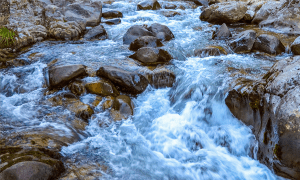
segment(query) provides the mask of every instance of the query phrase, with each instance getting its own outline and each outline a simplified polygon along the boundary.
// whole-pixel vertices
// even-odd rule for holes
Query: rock
[[[210,46],[202,49],[198,49],[194,51],[195,56],[201,57],[202,58],[210,56],[215,56],[226,55],[228,54],[226,50],[222,47],[220,46]]]
[[[93,109],[92,109],[89,105],[85,104],[79,100],[70,98],[71,99],[67,99],[64,103],[64,106],[67,107],[68,110],[75,113],[75,116],[80,118],[86,121],[87,122],[88,120],[94,113]]]
[[[200,18],[203,21],[207,21],[207,22],[216,24],[229,23],[227,24],[235,23],[243,19],[247,10],[247,6],[245,3],[241,2],[238,2],[232,1],[230,2],[225,2],[212,5],[207,8],[201,13]]]
[[[48,87],[52,88],[55,87],[61,87],[65,85],[69,82],[75,78],[82,76],[85,76],[86,74],[85,66],[83,65],[64,65],[60,66],[51,66],[48,70],[48,78],[46,74],[47,83]]]
[[[143,47],[152,47],[154,48],[163,46],[163,45],[160,40],[153,36],[143,36],[141,37],[140,37],[134,40],[130,45],[129,49],[133,51],[137,51],[139,49]]]
[[[0,180],[21,180],[44,179],[56,179],[64,170],[64,166],[62,162],[57,158],[60,158],[59,154],[56,152],[41,148],[37,148],[12,146],[2,146],[0,149],[0,154],[1,158],[0,165]]]
[[[85,21],[87,26],[96,26],[101,22],[102,12],[102,5],[100,2],[99,6],[101,7],[96,7],[89,3],[74,3],[69,5],[68,4],[65,8],[65,10],[64,14],[66,19],[72,18],[81,19]]]
[[[161,88],[172,87],[175,81],[176,81],[176,77],[175,73],[165,68],[157,68],[150,72],[146,72],[145,75],[150,83],[150,85],[154,87],[155,88]]]
[[[232,37],[232,35],[225,23],[224,22],[220,28],[218,28],[216,32],[214,30],[212,37],[212,39],[226,39],[230,37]]]
[[[108,38],[108,35],[105,29],[102,25],[100,25],[95,27],[94,27],[87,32],[84,36],[84,39],[89,40],[103,40]]]
[[[149,65],[158,64],[169,62],[172,58],[172,56],[166,51],[162,49],[158,49],[150,47],[143,47],[139,49],[138,49],[136,53],[129,57],[137,60],[141,62],[145,65]]]
[[[88,92],[94,94],[96,94],[102,96],[118,96],[119,94],[118,90],[115,87],[110,81],[104,79],[100,79],[100,80],[93,82],[87,83],[85,86]]]
[[[291,51],[292,51],[294,55],[300,55],[300,37],[297,37],[291,45]]]
[[[157,0],[147,0],[143,1],[139,3],[138,2],[137,9],[138,10],[156,10],[161,9],[161,6]]]
[[[176,9],[178,7],[174,4],[167,4],[163,7],[166,9]]]
[[[0,27],[2,27],[8,23],[8,21],[10,13],[10,1],[8,0],[2,0],[0,3]]]
[[[243,19],[246,21],[252,21],[254,17],[255,13],[253,10],[247,10]]]
[[[131,27],[127,30],[127,31],[123,37],[123,43],[125,44],[129,44],[135,40],[136,39],[143,36],[152,36],[154,35],[143,26],[139,25],[135,25]]]
[[[74,94],[78,96],[82,95],[82,94],[86,93],[86,90],[83,84],[84,83],[80,81],[76,81],[68,85],[69,90]]]
[[[55,21],[50,23],[48,33],[49,37],[60,40],[75,40],[79,38],[79,37],[84,31],[86,27],[86,21],[81,21],[77,20],[79,21],[62,22],[62,21],[55,22]]]
[[[102,17],[109,19],[118,18],[122,18],[123,16],[122,12],[113,10],[109,11],[102,13]]]
[[[229,44],[231,48],[232,48],[234,52],[238,53],[245,52],[250,52],[254,44],[256,37],[256,32],[253,30],[247,30],[240,33],[235,37],[234,36],[234,40],[230,41]]]
[[[118,121],[123,119],[127,119],[129,117],[133,115],[133,110],[134,106],[130,98],[131,97],[129,97],[125,95],[119,95],[121,96],[117,96],[113,102],[111,112],[110,110],[111,115],[114,120],[114,121]]]
[[[255,15],[254,20],[253,18],[252,23],[256,23],[257,24],[268,18],[270,14],[275,14],[278,10],[282,8],[283,5],[282,4],[280,1],[267,1],[257,12]]]
[[[115,99],[116,98],[112,96],[108,96],[107,95],[106,100],[103,104],[102,108],[105,110],[111,108],[113,103]]]
[[[116,18],[114,19],[110,19],[105,21],[104,23],[105,23],[109,25],[116,25],[121,23],[121,19],[120,18]]]
[[[145,77],[138,73],[133,71],[126,71],[122,69],[114,67],[108,66],[104,66],[106,67],[100,67],[100,68],[97,72],[97,76],[106,78],[113,82],[117,87],[120,91],[126,92],[132,94],[137,94],[141,93],[145,90],[149,83],[147,79]]]
[[[175,38],[173,34],[169,28],[167,26],[159,24],[160,23],[155,23],[151,25],[148,29],[149,31],[153,33],[154,36],[163,41],[168,41],[174,38]]]
[[[173,17],[177,15],[182,15],[178,12],[174,11],[162,11],[162,15],[164,15],[166,17]]]
[[[284,46],[278,38],[274,36],[265,34],[261,34],[263,35],[258,36],[255,41],[253,46],[252,50],[257,51],[259,51],[267,53],[273,55],[280,54],[283,52],[285,52],[285,48]]]
[[[300,55],[283,59],[274,64],[270,71],[265,74],[261,79],[249,81],[245,85],[245,80],[237,80],[237,87],[233,90],[229,91],[225,101],[232,114],[247,125],[252,127],[252,131],[258,141],[258,148],[257,157],[259,161],[275,171],[277,175],[290,179],[300,179],[300,157],[298,152],[300,147],[299,145],[300,125],[299,127],[300,118],[299,107],[300,99],[299,95],[300,91],[300,80],[299,76],[300,72]]]

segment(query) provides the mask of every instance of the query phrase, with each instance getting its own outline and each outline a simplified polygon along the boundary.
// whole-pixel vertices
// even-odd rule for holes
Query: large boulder
[[[108,35],[105,29],[102,25],[98,25],[98,26],[91,28],[93,29],[88,30],[88,31],[84,36],[83,38],[87,40],[103,40],[108,38]]]
[[[258,141],[258,147],[257,158],[263,163],[274,170],[279,175],[291,179],[300,179],[300,154],[298,153],[300,146],[300,142],[299,138],[300,134],[300,115],[299,111],[300,95],[299,97],[300,89],[299,87],[300,83],[299,73],[300,75],[300,56],[296,56],[281,60],[274,64],[270,71],[266,73],[262,79],[255,80],[237,80],[236,85],[237,83],[236,89],[231,90],[225,100],[226,104],[229,108],[233,115],[239,119],[247,125],[252,127],[252,130]]]
[[[59,66],[52,66],[47,70],[46,71],[46,78],[48,87],[52,88],[55,87],[61,87],[65,85],[72,80],[76,78],[81,76],[85,76],[87,74],[86,71],[86,67],[83,65],[63,65]]]
[[[267,53],[273,55],[280,54],[283,52],[285,52],[285,48],[281,41],[276,37],[271,35],[263,34],[259,36],[258,36],[255,41],[253,45],[253,46],[252,50],[257,51],[259,51]]]
[[[297,37],[291,45],[291,51],[292,51],[294,55],[300,55],[300,37],[298,37],[298,39]]]
[[[162,41],[153,36],[143,36],[141,37],[140,37],[134,40],[130,45],[129,49],[133,51],[137,51],[139,49],[143,47],[150,47],[154,48],[163,46],[162,42],[160,42]]]
[[[110,66],[103,66],[105,67],[100,67],[100,68],[97,72],[97,76],[106,78],[113,82],[117,87],[120,91],[126,92],[132,94],[137,94],[141,93],[145,90],[149,83],[147,79],[145,77],[138,73],[133,71],[126,71],[122,69]]]
[[[138,2],[137,9],[138,10],[156,10],[161,9],[161,6],[157,0],[147,0],[143,1],[139,3]]]
[[[110,112],[111,116],[112,117],[114,121],[118,121],[123,119],[127,119],[129,117],[133,115],[133,111],[134,107],[133,103],[129,97],[125,95],[120,95],[115,98],[112,104],[112,107]]]
[[[232,36],[231,32],[230,31],[225,23],[223,23],[217,30],[213,32],[212,37],[212,39],[226,39]]]
[[[22,180],[45,179],[45,180],[52,179],[56,179],[64,170],[64,166],[62,162],[56,158],[60,157],[58,153],[41,148],[36,148],[28,147],[24,148],[16,146],[2,146],[0,149],[0,154],[1,158],[0,165],[0,180]]]
[[[204,48],[200,49],[196,49],[194,52],[195,56],[201,57],[202,58],[210,56],[215,56],[226,55],[228,54],[226,50],[223,47],[219,46],[211,46]]]
[[[229,44],[233,51],[237,53],[245,52],[249,52],[251,51],[255,41],[256,37],[256,32],[253,30],[247,30],[240,33],[234,37],[234,40],[230,41]]]
[[[135,59],[139,61],[145,65],[149,65],[160,64],[168,62],[172,59],[172,56],[166,51],[162,49],[158,49],[150,47],[145,47],[138,49],[136,53],[129,57]]]
[[[225,23],[227,23],[232,24],[230,23],[235,23],[243,19],[247,10],[247,4],[242,2],[238,2],[232,1],[231,2],[227,2],[215,4],[210,6],[203,11],[200,16],[200,18],[202,21],[206,21],[210,23],[220,24]]]
[[[154,36],[163,41],[168,41],[174,38],[175,38],[172,32],[167,26],[159,24],[160,23],[155,23],[151,25],[148,29],[149,31],[153,33]]]
[[[144,26],[139,25],[135,25],[131,27],[127,30],[127,31],[123,37],[123,43],[125,44],[129,44],[135,40],[136,39],[143,36],[154,36],[152,32],[148,31]]]
[[[262,21],[268,19],[268,17],[272,14],[276,13],[279,9],[281,9],[283,5],[282,2],[278,1],[269,1],[267,2],[263,5],[262,6],[256,13],[254,19],[253,18],[252,23],[254,23],[258,24]]]
[[[0,27],[2,27],[8,23],[8,19],[10,14],[10,1],[8,0],[2,0],[0,3]]]
[[[102,96],[118,96],[119,94],[118,90],[115,87],[109,80],[103,79],[102,79],[95,81],[86,83],[85,87],[89,93],[96,94]]]

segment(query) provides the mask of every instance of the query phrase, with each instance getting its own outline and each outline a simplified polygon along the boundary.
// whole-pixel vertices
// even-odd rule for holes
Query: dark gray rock
[[[176,76],[175,73],[163,67],[164,68],[157,68],[152,71],[144,73],[150,83],[150,85],[154,87],[155,88],[161,88],[172,87],[176,80]]]
[[[114,19],[110,19],[103,22],[107,24],[110,25],[116,25],[121,23],[121,19],[120,18],[116,18]]]
[[[86,70],[84,65],[64,65],[60,66],[52,66],[47,70],[48,78],[46,74],[47,84],[48,86],[52,88],[55,87],[61,87],[65,85],[72,80],[78,77],[87,75]]]
[[[116,87],[121,91],[132,94],[139,94],[143,92],[145,90],[149,83],[147,79],[145,77],[138,73],[133,71],[126,71],[122,69],[114,67],[108,66],[104,66],[106,67],[101,67],[97,72],[97,76],[106,78],[113,82]]]
[[[84,36],[83,38],[87,40],[103,40],[108,38],[108,35],[105,29],[102,25],[97,25],[99,26],[94,27],[87,32]]]
[[[139,25],[135,25],[131,27],[127,30],[127,31],[123,37],[123,43],[125,44],[129,44],[135,40],[136,39],[143,36],[154,36],[152,32],[148,31],[144,26]]]
[[[156,10],[161,9],[161,6],[157,0],[147,0],[140,2],[137,6],[137,10]]]
[[[233,51],[237,53],[245,52],[249,52],[251,51],[256,38],[256,32],[253,30],[247,30],[240,33],[235,37],[234,36],[234,40],[230,41],[229,44]]]
[[[102,96],[114,96],[114,97],[119,95],[119,93],[118,91],[112,83],[108,80],[104,79],[102,79],[95,81],[86,83],[85,86],[85,87],[89,93],[96,94]]]
[[[225,2],[212,5],[207,8],[201,13],[200,18],[202,21],[206,21],[210,23],[220,24],[224,23],[228,23],[229,24],[238,22],[243,19],[247,10],[247,4],[242,2],[230,1],[232,2]]]
[[[150,47],[143,47],[139,49],[138,49],[136,53],[129,57],[137,60],[141,62],[145,65],[149,65],[160,64],[168,62],[172,59],[172,56],[166,51],[162,49],[158,49]]]
[[[135,39],[130,45],[129,49],[133,51],[137,51],[139,48],[146,47],[152,47],[154,48],[163,46],[163,45],[160,40],[153,36],[142,36],[142,37]]]
[[[294,55],[300,55],[300,37],[298,37],[298,39],[297,37],[291,45],[291,51],[292,51]]]
[[[118,121],[123,119],[127,119],[129,117],[133,115],[134,104],[133,103],[129,97],[125,95],[120,95],[115,98],[113,102],[111,112],[110,110],[111,117],[115,120],[113,121]]]
[[[109,19],[116,18],[122,18],[123,16],[122,12],[113,10],[109,11],[102,13],[102,17]]]
[[[218,28],[216,32],[214,30],[212,37],[212,39],[226,39],[230,37],[232,37],[232,35],[227,26],[224,22],[221,27]]]
[[[283,52],[285,52],[285,48],[281,41],[276,37],[271,35],[263,34],[259,36],[258,36],[255,41],[253,46],[252,50],[257,51],[264,52],[273,55],[280,54]]]
[[[160,23],[155,23],[151,25],[148,29],[149,31],[153,33],[153,35],[157,37],[159,39],[163,41],[168,41],[174,38],[175,38],[172,32],[167,26],[159,24]]]
[[[0,27],[6,25],[8,23],[8,19],[10,14],[10,1],[8,0],[1,0],[0,5]]]
[[[247,125],[252,127],[252,130],[258,141],[258,149],[257,156],[258,160],[274,170],[277,175],[292,179],[300,179],[300,156],[298,152],[300,147],[300,111],[299,113],[300,93],[300,80],[299,76],[300,72],[300,56],[296,56],[281,60],[274,64],[270,71],[264,75],[262,79],[254,80],[245,80],[241,79],[236,82],[238,85],[237,89],[231,90],[225,100],[226,104],[229,108],[233,115],[239,119]]]
[[[195,56],[202,57],[200,58],[211,56],[215,56],[226,55],[228,54],[226,50],[223,47],[219,46],[210,46],[202,49],[198,49],[194,51]]]

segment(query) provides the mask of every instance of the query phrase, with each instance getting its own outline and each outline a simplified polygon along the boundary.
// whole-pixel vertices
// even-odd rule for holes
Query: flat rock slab
[[[139,94],[143,92],[147,87],[149,83],[147,79],[139,73],[131,71],[126,71],[122,69],[110,66],[104,66],[106,67],[101,67],[97,72],[97,76],[101,77],[106,78],[113,82],[116,87],[121,91],[132,94]]]
[[[87,74],[86,71],[86,67],[83,65],[64,65],[60,66],[53,66],[48,69],[48,77],[45,78],[49,80],[48,81],[47,85],[52,88],[53,87],[61,87],[65,85],[73,79],[78,78],[76,77],[84,76]]]

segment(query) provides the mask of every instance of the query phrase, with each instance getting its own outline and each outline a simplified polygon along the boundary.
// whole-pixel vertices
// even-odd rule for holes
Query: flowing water
[[[61,153],[71,163],[79,165],[86,164],[101,164],[110,168],[105,171],[100,168],[93,169],[93,173],[102,173],[101,179],[162,179],[179,180],[199,179],[203,180],[246,179],[264,180],[280,179],[274,173],[256,159],[257,143],[251,129],[232,116],[225,104],[226,93],[229,87],[229,83],[233,76],[239,76],[229,69],[244,70],[254,79],[263,73],[274,64],[274,58],[262,58],[254,53],[242,55],[232,54],[215,57],[200,58],[193,56],[193,51],[197,48],[224,42],[211,40],[211,33],[216,27],[200,21],[200,7],[192,9],[182,2],[176,1],[172,4],[187,6],[186,10],[176,9],[182,15],[169,18],[162,16],[159,11],[136,11],[137,0],[132,1],[117,1],[109,5],[105,5],[103,10],[114,9],[123,12],[122,24],[112,26],[104,25],[109,35],[109,39],[101,41],[85,42],[61,42],[47,41],[36,44],[25,53],[17,57],[30,63],[28,65],[0,70],[0,121],[1,139],[13,133],[48,130],[62,137],[76,136],[78,141],[62,148]],[[149,87],[140,95],[132,98],[135,105],[134,116],[121,122],[107,123],[101,126],[99,124],[109,121],[108,111],[104,111],[98,106],[84,131],[78,132],[71,127],[65,117],[71,119],[75,116],[62,107],[52,107],[43,102],[56,94],[45,95],[46,89],[43,70],[51,60],[58,59],[60,64],[83,64],[88,66],[91,71],[97,70],[100,66],[108,64],[118,66],[131,70],[147,71],[147,68],[138,66],[134,61],[125,58],[133,53],[129,51],[127,45],[123,45],[122,38],[127,29],[133,25],[151,24],[156,22],[166,25],[170,28],[175,36],[174,40],[167,42],[163,48],[170,52],[174,58],[166,67],[175,72],[177,77],[173,88],[155,89]],[[95,95],[87,94],[80,97],[81,101],[88,104],[94,99]],[[37,52],[43,55],[39,58],[32,60],[29,55]]]

